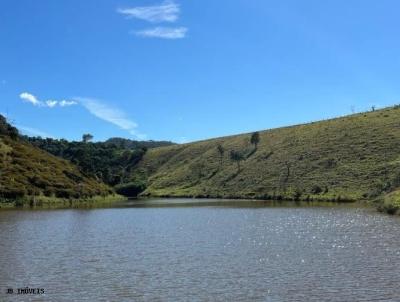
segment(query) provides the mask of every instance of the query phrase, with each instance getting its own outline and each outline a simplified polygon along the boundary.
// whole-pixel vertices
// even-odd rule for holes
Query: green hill
[[[105,197],[113,192],[109,187],[81,173],[79,169],[67,161],[54,156],[33,146],[27,142],[20,139],[18,135],[18,131],[7,123],[4,117],[0,116],[0,206],[6,202],[20,203],[24,203],[28,202],[33,203],[51,201],[90,199],[99,196]]]
[[[78,167],[84,174],[92,177],[112,187],[128,181],[133,168],[146,152],[148,148],[152,148],[159,146],[171,145],[172,143],[168,142],[142,141],[134,141],[126,139],[116,138],[110,139],[105,142],[98,142],[68,141],[64,139],[56,139],[24,136],[23,139],[33,145],[51,154],[69,161]]]
[[[400,107],[396,106],[391,108],[313,123],[263,131],[259,132],[260,138],[257,148],[250,141],[251,133],[202,141],[186,144],[151,149],[144,156],[135,171],[136,177],[147,178],[147,188],[141,195],[151,196],[245,198],[309,200],[351,201],[382,198],[386,194],[392,198],[386,199],[387,203],[393,205],[397,199],[395,191],[400,185]],[[240,162],[231,160],[231,152],[243,158]],[[218,149],[224,151],[222,156]]]

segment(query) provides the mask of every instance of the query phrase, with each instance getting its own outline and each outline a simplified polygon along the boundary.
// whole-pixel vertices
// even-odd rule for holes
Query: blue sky
[[[275,0],[182,0],[178,1],[138,0],[106,1],[1,0],[0,8],[0,112],[4,114],[25,133],[79,140],[83,133],[90,132],[99,141],[115,136],[137,139],[170,140],[183,142],[264,129],[322,119],[367,109],[374,105],[380,107],[400,102],[399,72],[400,68],[400,2],[387,0],[312,0]]]

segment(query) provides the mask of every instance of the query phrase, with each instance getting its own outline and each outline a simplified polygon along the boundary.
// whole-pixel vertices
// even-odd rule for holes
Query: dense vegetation
[[[11,138],[11,139],[15,140],[19,137],[19,133],[17,128],[9,124],[4,116],[0,115],[0,136],[6,136]]]
[[[148,151],[135,169],[135,173],[146,176],[148,185],[143,194],[155,196],[182,196],[273,199],[346,201],[365,200],[381,200],[386,195],[382,208],[395,207],[391,211],[397,211],[396,200],[398,195],[396,190],[400,185],[400,110],[398,106],[392,108],[307,124],[264,131],[254,134],[246,134],[154,149]]]
[[[145,148],[147,149],[159,147],[172,145],[175,143],[168,141],[155,141],[151,140],[147,141],[139,141],[122,138],[114,137],[116,138],[111,138],[105,141],[104,144],[107,145],[113,145],[119,148],[126,149],[132,149]]]
[[[20,139],[17,129],[8,124],[5,118],[0,115],[0,201],[25,202],[48,198],[78,199],[91,198],[95,196],[106,196],[114,192],[112,189],[106,185],[98,182],[94,179],[86,176],[76,167],[69,162],[51,155],[43,151]]]
[[[152,148],[160,146],[171,145],[171,142],[140,141],[136,141],[120,138],[112,138],[104,142],[90,142],[94,137],[89,134],[84,134],[81,142],[70,142],[63,139],[59,140],[50,138],[43,139],[39,137],[24,137],[28,142],[54,155],[65,159],[78,166],[83,173],[96,179],[110,186],[115,187],[117,191],[123,195],[131,196],[135,196],[145,188],[145,180],[136,176],[132,176],[134,168],[146,152],[148,148]],[[122,189],[129,185],[130,190]],[[136,186],[136,189],[131,189]]]

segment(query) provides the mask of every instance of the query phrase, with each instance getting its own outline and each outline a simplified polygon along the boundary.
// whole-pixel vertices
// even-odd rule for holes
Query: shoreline
[[[128,198],[117,194],[105,196],[96,196],[91,198],[79,199],[71,199],[55,198],[40,196],[34,198],[31,196],[23,199],[11,201],[0,201],[0,210],[33,209],[63,209],[86,208],[99,208],[109,206],[119,202],[125,202],[136,200],[135,206],[157,207],[179,206],[186,207],[222,205],[234,205],[246,207],[268,206],[307,207],[320,206],[327,207],[344,205],[358,207],[365,207],[373,209],[379,212],[395,216],[400,216],[400,208],[397,203],[388,198],[384,199],[383,198],[374,200],[366,199],[353,200],[347,199],[336,199],[320,198],[300,199],[296,200],[289,198],[264,198],[229,196],[186,196],[180,195],[176,196],[170,195],[154,195],[148,194],[134,198]],[[158,199],[167,199],[185,200],[188,202],[157,203],[150,202]]]
[[[0,200],[0,210],[13,209],[57,209],[80,208],[88,208],[101,206],[108,205],[118,202],[126,200],[127,198],[123,196],[116,194],[112,194],[105,196],[96,196],[88,198],[76,199],[59,198],[55,197],[35,196],[29,196],[21,199],[15,200]]]
[[[177,195],[177,196],[166,194],[149,194],[149,193],[141,197],[150,199],[154,198],[177,199],[211,199],[236,201],[263,202],[270,202],[279,204],[308,205],[312,204],[323,205],[323,204],[327,205],[350,204],[373,208],[378,212],[379,212],[395,216],[400,216],[400,197],[397,193],[394,197],[390,195],[373,199],[361,199],[339,198],[321,198],[313,197],[304,199],[304,198],[295,199],[293,198],[287,198],[280,196],[277,198],[271,198],[249,197],[228,196],[196,195],[197,196],[189,195]],[[399,197],[398,199],[393,198],[395,197]]]

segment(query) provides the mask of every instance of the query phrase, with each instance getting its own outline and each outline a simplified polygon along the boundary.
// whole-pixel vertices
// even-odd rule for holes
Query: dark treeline
[[[151,140],[147,141],[139,141],[122,138],[114,137],[116,138],[111,138],[105,141],[104,144],[109,145],[114,145],[120,148],[130,149],[143,148],[149,148],[147,149],[171,145],[175,143],[168,141],[155,141]]]
[[[7,122],[7,120],[4,116],[0,115],[0,135],[3,135],[8,136],[13,139],[17,139],[19,135],[18,129],[13,126]]]
[[[104,142],[89,142],[94,137],[89,134],[84,134],[81,142],[73,141],[68,141],[64,139],[56,139],[24,136],[23,139],[28,141],[33,145],[54,155],[68,160],[79,167],[84,174],[95,178],[98,180],[118,189],[123,187],[126,192],[126,186],[129,185],[134,188],[132,192],[139,188],[143,189],[145,186],[145,179],[132,178],[132,171],[136,164],[142,159],[148,148],[171,145],[171,142],[141,141],[137,141],[120,138],[112,138]]]

